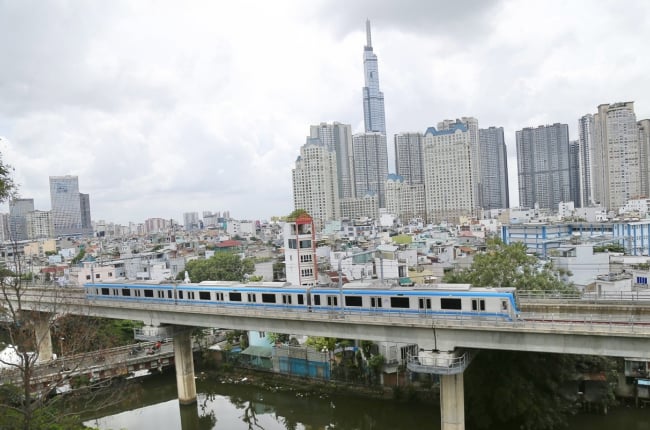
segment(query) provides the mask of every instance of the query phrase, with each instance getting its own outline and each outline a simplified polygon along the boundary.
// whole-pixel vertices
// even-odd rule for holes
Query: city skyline
[[[311,125],[335,121],[350,125],[354,134],[365,131],[359,88],[364,87],[363,46],[368,42],[364,24],[368,18],[372,25],[372,46],[379,56],[386,114],[387,142],[392,142],[394,133],[422,132],[444,119],[476,117],[480,128],[503,127],[508,152],[510,205],[518,205],[515,130],[556,123],[568,123],[570,140],[578,139],[578,118],[597,113],[598,105],[634,101],[638,120],[650,117],[649,60],[640,54],[650,30],[644,24],[650,16],[650,4],[628,1],[625,8],[591,2],[530,4],[505,2],[413,3],[359,2],[341,8],[342,1],[323,1],[310,5],[281,1],[272,5],[262,2],[251,5],[216,5],[198,2],[181,9],[172,4],[113,2],[109,4],[33,4],[22,2],[1,6],[0,21],[7,35],[0,43],[8,59],[0,70],[0,151],[4,162],[13,165],[22,198],[33,198],[37,209],[49,209],[48,176],[76,175],[92,198],[93,219],[124,223],[155,217],[180,219],[182,213],[206,209],[228,210],[239,219],[262,219],[292,211],[291,170]],[[395,172],[393,148],[389,144],[389,172]]]

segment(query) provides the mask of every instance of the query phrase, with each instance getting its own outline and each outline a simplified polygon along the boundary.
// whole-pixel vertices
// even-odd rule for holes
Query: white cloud
[[[310,125],[329,120],[350,123],[357,132],[361,127],[362,48],[365,42],[364,23],[368,17],[373,23],[373,45],[379,58],[380,80],[385,94],[388,132],[422,130],[445,118],[476,116],[481,126],[504,126],[510,151],[511,203],[517,201],[514,131],[523,127],[556,122],[567,123],[575,139],[577,118],[604,103],[635,99],[639,119],[650,116],[648,56],[643,55],[650,31],[647,25],[650,6],[642,1],[613,4],[602,2],[465,1],[461,2],[324,1],[314,2],[284,1],[250,1],[225,3],[193,1],[180,7],[177,2],[6,2],[0,5],[0,26],[7,37],[0,39],[0,50],[5,54],[0,77],[0,153],[15,169],[22,196],[35,197],[37,209],[49,209],[48,175],[79,174],[81,191],[90,193],[93,218],[122,222],[143,220],[148,217],[179,218],[184,211],[228,210],[238,218],[263,218],[292,211],[291,169]]]

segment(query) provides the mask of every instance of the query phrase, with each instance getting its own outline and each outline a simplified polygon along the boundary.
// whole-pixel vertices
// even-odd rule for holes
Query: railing
[[[646,305],[650,305],[650,290],[640,290],[642,291],[612,292],[603,292],[599,293],[593,292],[576,293],[570,292],[536,291],[518,291],[517,294],[522,303],[529,301],[547,301],[560,302],[564,301],[588,303],[609,302],[640,303]]]
[[[415,356],[407,355],[407,367],[411,372],[444,375],[450,375],[462,373],[468,366],[473,358],[469,352],[466,351],[459,355],[454,353],[440,353],[436,352],[428,353],[421,353]]]

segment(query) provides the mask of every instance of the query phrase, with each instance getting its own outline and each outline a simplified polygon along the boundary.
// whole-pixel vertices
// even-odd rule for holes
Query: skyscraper
[[[364,48],[363,60],[364,64],[365,84],[363,88],[363,104],[365,132],[378,132],[386,135],[384,101],[384,95],[380,90],[378,74],[378,64],[377,57],[373,51],[371,38],[370,21],[366,20],[366,34],[367,42]]]
[[[473,183],[470,133],[466,125],[459,122],[447,129],[438,131],[434,126],[427,129],[424,135],[424,145],[423,149],[424,163],[424,178],[427,221],[433,223],[439,223],[443,221],[458,222],[461,216],[474,216],[476,207],[476,188]]]
[[[410,185],[415,184],[424,184],[424,182],[422,147],[424,138],[422,133],[399,133],[394,136],[395,164],[397,175],[401,177],[403,182]]]
[[[307,138],[306,144],[301,147],[300,154],[296,161],[295,167],[292,172],[294,204],[295,209],[303,209],[310,214],[317,229],[321,229],[325,222],[340,218],[340,207],[338,177],[335,151],[329,148],[316,138]]]
[[[581,199],[580,176],[581,171],[580,168],[580,147],[579,140],[574,140],[569,142],[569,171],[570,193],[570,201],[574,201],[574,206],[577,206]]]
[[[592,161],[594,148],[593,143],[594,115],[588,114],[581,117],[578,122],[579,134],[578,147],[579,177],[580,200],[575,202],[575,207],[587,207],[594,203],[593,194],[593,170]]]
[[[323,123],[310,126],[310,137],[319,139],[321,143],[336,154],[336,158],[338,181],[338,193],[340,199],[355,197],[353,163],[352,136],[350,125],[335,122],[331,124]]]
[[[559,202],[566,202],[571,201],[570,189],[568,125],[556,123],[552,125],[540,126],[536,128],[525,128],[516,132],[516,136],[520,206],[531,208],[537,205],[541,208],[557,210]]]
[[[90,202],[89,194],[83,193],[79,193],[80,201],[80,205],[81,217],[82,229],[84,230],[84,234],[89,234],[89,235],[93,233],[91,217]]]
[[[364,197],[368,193],[378,195],[379,207],[385,207],[385,186],[388,175],[388,159],[386,139],[385,133],[373,132],[371,133],[361,133],[353,136],[354,175],[355,181],[356,198]]]
[[[509,208],[509,189],[507,159],[507,150],[504,137],[504,132],[503,127],[489,127],[488,129],[479,129],[479,138],[480,180],[480,188],[479,199],[483,210]]]
[[[641,149],[639,143],[639,128],[634,110],[634,101],[610,104],[602,104],[598,106],[598,112],[594,116],[594,155],[592,171],[600,173],[592,178],[594,186],[594,199],[599,202],[608,210],[616,210],[632,198],[639,198],[644,188],[641,183]]]
[[[64,176],[50,176],[49,180],[52,211],[51,210],[55,236],[67,236],[80,235],[84,233],[82,221],[81,203],[81,199],[79,191],[78,177],[68,175]]]
[[[28,239],[28,235],[27,214],[34,211],[34,199],[13,199],[9,204],[9,236],[11,241],[20,241]]]

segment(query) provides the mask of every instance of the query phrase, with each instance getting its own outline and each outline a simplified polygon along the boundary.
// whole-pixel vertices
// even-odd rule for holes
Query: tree
[[[226,252],[219,252],[208,259],[200,260],[193,260],[188,262],[185,267],[192,282],[199,282],[207,280],[216,281],[220,280],[225,281],[237,281],[241,282],[245,281],[245,275],[252,274],[255,270],[253,258],[241,258],[238,254]]]
[[[467,409],[473,412],[467,416],[469,425],[476,429],[513,428],[531,430],[544,430],[565,426],[567,415],[575,410],[575,381],[587,366],[592,371],[603,371],[611,373],[612,361],[606,358],[540,353],[501,351],[480,351],[466,371],[465,380]],[[550,263],[540,264],[536,258],[527,254],[525,246],[520,243],[506,245],[498,240],[490,240],[485,253],[475,256],[472,266],[466,270],[446,274],[443,281],[453,283],[470,283],[475,286],[514,287],[520,290],[575,291],[572,286],[561,281],[558,271]]]

